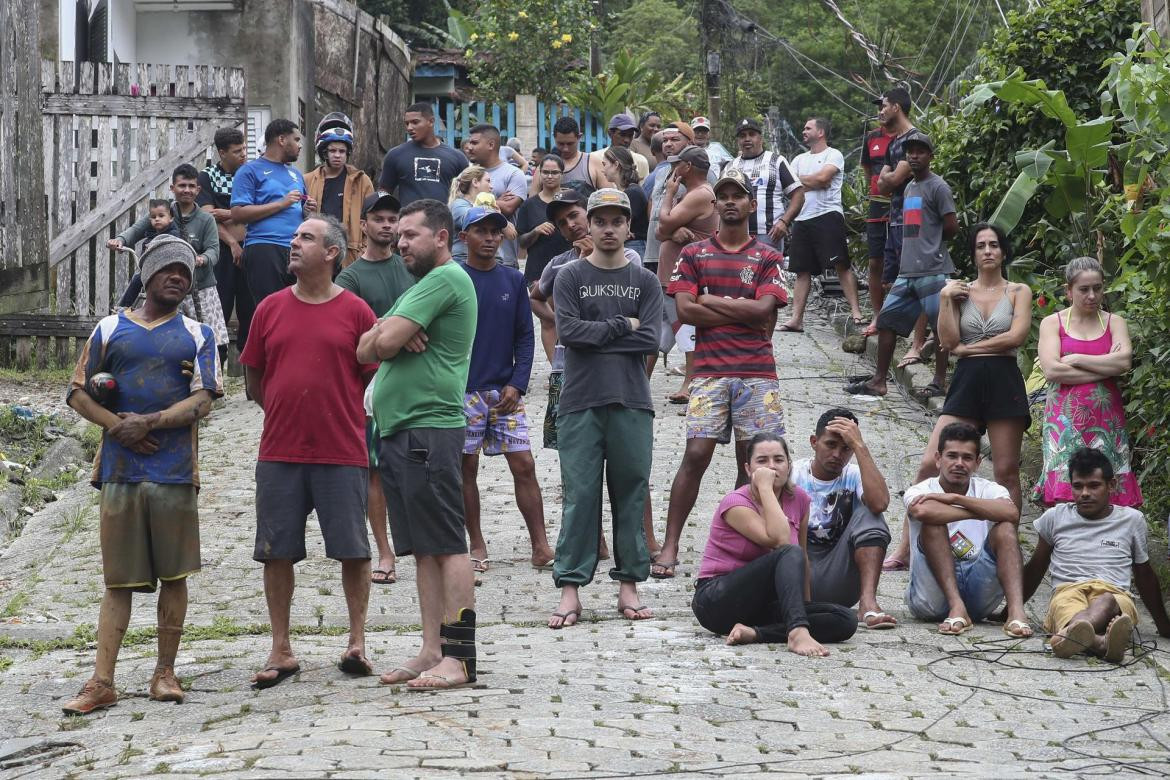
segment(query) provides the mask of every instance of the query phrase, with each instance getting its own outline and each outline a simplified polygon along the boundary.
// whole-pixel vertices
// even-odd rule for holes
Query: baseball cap
[[[764,132],[762,126],[756,119],[750,118],[743,118],[737,123],[736,130],[737,135],[741,132],[749,130],[760,133]]]
[[[637,126],[633,119],[628,115],[624,113],[620,113],[614,115],[610,120],[608,126],[608,130],[619,130],[623,131],[632,130],[636,130]]]
[[[576,205],[585,206],[587,201],[585,196],[577,190],[570,188],[564,188],[555,194],[552,201],[549,202],[546,207],[546,218],[549,222],[556,223],[557,214],[562,208]]]
[[[607,207],[618,207],[629,217],[632,213],[629,197],[623,191],[613,188],[602,188],[595,191],[588,198],[587,213],[591,214],[596,210]]]
[[[462,230],[466,230],[476,223],[487,221],[502,230],[508,225],[508,220],[501,212],[481,207],[472,207],[465,215],[462,226]]]
[[[684,136],[689,142],[694,143],[694,133],[692,127],[686,122],[680,121],[676,121],[665,126],[664,130],[672,128]]]
[[[390,210],[396,212],[400,211],[400,203],[398,199],[392,195],[382,192],[375,192],[367,197],[363,202],[360,214],[363,219],[371,210]]]
[[[730,183],[735,185],[751,196],[754,193],[745,173],[738,169],[729,166],[724,169],[722,174],[713,186],[716,193],[724,184]]]
[[[704,116],[696,116],[690,122],[692,129],[704,128],[710,130],[711,126],[710,120]]]
[[[901,107],[904,114],[909,114],[911,107],[911,98],[909,93],[905,88],[897,87],[886,91],[872,101],[875,104],[880,105],[884,99]]]
[[[912,143],[920,144],[926,146],[933,154],[934,150],[934,146],[931,138],[920,130],[914,129],[905,136],[903,140],[903,147],[907,146]]]
[[[710,166],[710,162],[709,157],[705,149],[695,146],[687,146],[676,155],[672,155],[667,158],[666,162],[671,163],[684,162],[688,163],[701,170],[709,170]]]

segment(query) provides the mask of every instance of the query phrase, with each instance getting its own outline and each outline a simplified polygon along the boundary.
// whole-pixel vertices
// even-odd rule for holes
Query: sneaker
[[[180,683],[171,668],[163,670],[156,670],[149,685],[149,698],[154,701],[183,703],[185,696]]]
[[[107,708],[115,705],[117,701],[117,694],[113,685],[97,679],[90,679],[85,684],[77,696],[63,705],[63,712],[67,715],[85,715],[97,710]]]

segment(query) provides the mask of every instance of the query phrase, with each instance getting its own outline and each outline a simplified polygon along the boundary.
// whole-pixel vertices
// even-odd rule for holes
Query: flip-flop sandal
[[[805,328],[794,328],[784,324],[777,327],[777,330],[784,332],[803,333]]]
[[[675,578],[676,574],[674,570],[680,563],[679,559],[669,563],[656,561],[652,562],[650,577],[656,579],[670,579]],[[656,573],[653,567],[657,567],[663,571]],[[667,569],[671,573],[665,573]]]
[[[578,608],[563,613],[554,611],[551,617],[558,617],[562,620],[561,625],[555,626],[549,626],[550,629],[555,630],[560,630],[575,625],[579,622],[581,615],[581,610]],[[570,616],[576,616],[577,620],[571,623],[566,622]]]
[[[905,571],[909,569],[908,563],[900,559],[890,556],[883,561],[882,567],[882,571]]]
[[[373,569],[371,573],[371,581],[373,584],[386,585],[394,584],[397,580],[395,567],[390,569]],[[382,575],[380,579],[377,575]]]
[[[867,338],[875,336],[878,334],[878,328],[875,321],[870,323],[862,332],[861,335]]]
[[[861,622],[868,630],[886,630],[895,628],[897,625],[897,619],[883,611],[867,611],[863,616]],[[871,623],[870,618],[875,618],[878,622]]]
[[[923,358],[919,355],[906,355],[901,359],[897,365],[897,369],[903,369],[913,365],[923,363]]]
[[[443,682],[443,685],[429,685],[425,686],[421,685],[406,685],[408,691],[422,692],[451,690],[470,686],[474,684],[474,681],[468,680],[457,682],[453,682],[445,675],[429,674],[421,674],[415,679],[424,680],[439,680]]]
[[[485,557],[486,558],[480,559],[472,558],[470,559],[473,564],[473,568],[476,573],[487,573],[489,569],[489,559]]]
[[[628,620],[634,621],[650,619],[654,616],[653,615],[649,615],[642,617],[637,617],[640,613],[649,609],[643,605],[621,605],[619,604],[617,608],[618,613],[620,614]],[[626,616],[626,611],[632,611],[635,616],[631,617]]]
[[[1034,634],[1032,627],[1024,621],[1018,619],[1014,619],[1005,623],[1002,629],[1004,634],[1010,637],[1020,639],[1031,638]]]
[[[1054,635],[1050,644],[1053,654],[1059,658],[1069,658],[1092,647],[1096,636],[1092,624],[1085,620],[1079,620],[1066,625],[1063,630]]]
[[[373,674],[373,665],[363,656],[355,656],[347,654],[338,664],[339,670],[347,674],[357,676],[368,676]]]
[[[845,392],[851,395],[856,395],[876,397],[884,397],[884,394],[880,393],[863,381],[850,384],[845,387]]]
[[[925,386],[914,391],[915,397],[921,401],[925,401],[931,398],[945,395],[945,391],[937,383],[932,381]]]
[[[1126,651],[1129,647],[1133,629],[1133,620],[1128,615],[1122,614],[1111,621],[1106,630],[1106,643],[1105,660],[1119,664],[1123,661]]]
[[[669,402],[676,405],[689,404],[690,398],[689,394],[676,393],[669,396],[668,397]]]
[[[952,636],[959,636],[973,628],[973,623],[962,617],[948,617],[942,622],[938,632],[943,635]],[[950,627],[950,630],[944,630],[942,626]]]
[[[379,683],[385,685],[401,685],[411,680],[415,679],[422,673],[417,670],[403,666],[397,666],[381,676],[382,677],[398,672],[405,672],[408,676],[402,679],[389,682],[384,681],[380,678]]]
[[[267,667],[261,671],[266,672],[274,671],[278,674],[273,678],[253,681],[251,686],[253,690],[263,690],[274,687],[300,671],[300,665],[291,668]]]

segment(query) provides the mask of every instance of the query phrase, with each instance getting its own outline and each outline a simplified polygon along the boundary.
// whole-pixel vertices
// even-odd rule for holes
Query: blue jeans
[[[968,612],[973,621],[980,621],[993,612],[1004,598],[1003,590],[998,578],[997,559],[991,547],[985,544],[979,556],[970,561],[955,561],[955,575],[959,593]],[[940,621],[949,615],[949,605],[944,593],[938,584],[919,545],[914,543],[911,554],[910,579],[905,595],[905,602],[912,615],[918,619]]]

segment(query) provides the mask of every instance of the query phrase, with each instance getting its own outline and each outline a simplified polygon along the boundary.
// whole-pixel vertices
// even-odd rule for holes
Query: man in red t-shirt
[[[348,674],[367,675],[374,671],[365,653],[364,630],[370,586],[370,553],[365,524],[368,477],[363,390],[378,366],[358,362],[355,352],[361,335],[376,325],[376,318],[366,302],[331,281],[334,264],[346,255],[345,230],[335,218],[325,216],[307,219],[299,226],[291,242],[289,268],[297,283],[265,298],[256,309],[241,362],[245,366],[248,384],[265,415],[256,473],[257,532],[253,558],[264,563],[264,586],[272,629],[272,647],[264,668],[251,678],[255,689],[271,688],[301,668],[290,646],[289,627],[295,563],[305,558],[305,529],[308,513],[316,510],[328,558],[341,561],[343,586],[350,620],[349,644],[338,666]]]
[[[734,429],[738,470],[737,486],[746,483],[745,465],[749,440],[760,431],[783,435],[784,425],[771,339],[778,309],[787,304],[787,293],[778,276],[783,266],[783,255],[748,232],[749,217],[756,209],[754,188],[742,171],[730,168],[714,185],[719,225],[717,236],[684,247],[666,292],[674,297],[680,322],[695,325],[694,374],[687,413],[687,444],[671,490],[665,539],[650,576],[661,579],[674,577],[681,532],[696,500],[700,484],[717,444],[729,442]]]
[[[868,283],[870,300],[874,313],[874,319],[865,330],[865,336],[876,335],[876,316],[884,300],[883,272],[885,247],[890,208],[890,196],[882,193],[878,186],[878,178],[887,155],[887,150],[892,139],[897,136],[885,132],[884,128],[880,127],[867,134],[862,149],[861,163],[870,187],[866,230],[868,253]]]

